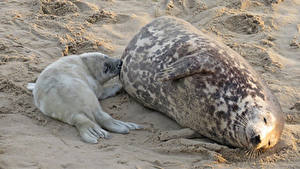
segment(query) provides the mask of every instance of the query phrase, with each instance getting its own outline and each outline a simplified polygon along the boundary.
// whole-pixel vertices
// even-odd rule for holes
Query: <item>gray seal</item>
[[[130,95],[145,106],[163,113],[173,119],[182,126],[190,128],[203,135],[217,142],[233,147],[238,147],[250,150],[265,150],[276,145],[281,135],[284,125],[284,117],[280,106],[276,98],[267,87],[263,81],[251,67],[241,56],[225,45],[213,40],[184,20],[164,16],[156,19],[142,28],[138,34],[132,39],[126,48],[122,56],[123,62],[120,78],[124,88]]]
[[[109,80],[119,74],[121,68],[122,62],[120,59],[111,58],[101,53],[93,52],[79,55],[67,56],[59,59],[45,68],[39,76],[36,82],[28,84],[28,89],[33,90],[34,102],[44,115],[45,115],[72,125],[76,127],[81,137],[85,142],[92,143],[97,143],[99,138],[109,138],[109,133],[105,129],[118,133],[127,133],[131,130],[138,129],[142,127],[134,123],[120,121],[113,118],[101,108],[98,99],[104,99],[113,96],[122,88],[121,84],[117,83],[110,85],[103,85]]]

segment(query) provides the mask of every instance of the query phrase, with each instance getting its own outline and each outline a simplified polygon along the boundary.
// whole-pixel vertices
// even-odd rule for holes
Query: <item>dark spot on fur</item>
[[[226,119],[226,113],[223,111],[218,111],[217,110],[216,115],[218,118]]]
[[[227,125],[230,130],[232,127],[231,125],[232,121],[230,118],[228,118]]]
[[[215,107],[212,105],[210,105],[208,109],[208,112],[213,115],[213,114],[215,111]]]
[[[209,131],[211,132],[209,132],[212,137],[217,137],[216,131],[217,132],[219,130],[214,127],[211,128],[213,129]]]
[[[232,110],[235,112],[239,110],[239,106],[236,104],[235,103],[232,107]]]

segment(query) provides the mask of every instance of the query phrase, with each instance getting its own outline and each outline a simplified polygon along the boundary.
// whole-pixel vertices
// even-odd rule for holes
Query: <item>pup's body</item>
[[[106,55],[99,53],[84,53],[86,54],[69,56],[62,58],[48,66],[40,75],[33,89],[34,101],[36,106],[46,115],[75,126],[78,130],[83,140],[90,143],[96,143],[99,138],[106,138],[110,136],[102,127],[110,131],[120,133],[128,133],[130,129],[137,129],[141,127],[138,125],[113,119],[110,115],[103,111],[99,103],[98,99],[104,99],[114,95],[123,87],[119,84],[115,84],[105,87],[102,85],[107,81],[119,74],[122,63],[121,60],[108,57]]]

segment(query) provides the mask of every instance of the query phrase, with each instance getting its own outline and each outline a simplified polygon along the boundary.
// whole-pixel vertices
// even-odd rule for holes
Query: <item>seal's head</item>
[[[283,129],[284,121],[282,117],[283,116],[278,116],[276,112],[272,112],[272,110],[268,110],[260,109],[257,108],[252,110],[254,115],[252,117],[248,122],[246,126],[246,133],[248,140],[247,140],[250,144],[251,149],[267,149],[272,147],[276,145],[279,139]]]
[[[265,103],[260,105],[257,101],[255,105],[248,105],[247,108],[248,114],[244,117],[248,120],[239,120],[244,125],[241,125],[244,131],[243,145],[247,145],[246,147],[250,150],[265,150],[270,148],[276,145],[281,135],[284,125],[284,121],[283,114],[281,109],[275,109],[278,107]]]
[[[98,81],[102,84],[107,81],[119,74],[122,66],[122,61],[119,59],[113,58],[108,56],[104,54],[95,52],[96,53],[87,53],[80,55],[83,61],[87,66],[89,70]]]

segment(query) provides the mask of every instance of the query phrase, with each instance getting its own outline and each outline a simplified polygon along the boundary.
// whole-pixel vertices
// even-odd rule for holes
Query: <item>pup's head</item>
[[[122,65],[122,61],[119,59],[113,58],[101,53],[96,52],[93,52],[89,53],[85,53],[80,55],[83,61],[86,65],[91,73],[95,78],[98,81],[102,84],[103,83],[118,75],[119,75]]]

